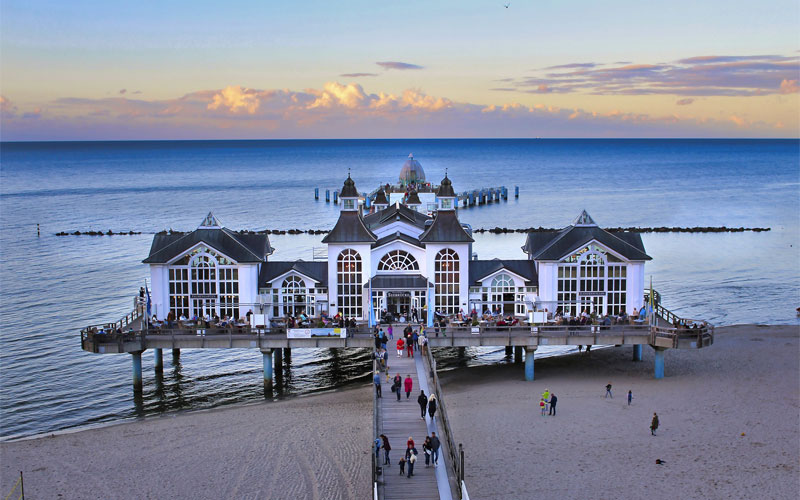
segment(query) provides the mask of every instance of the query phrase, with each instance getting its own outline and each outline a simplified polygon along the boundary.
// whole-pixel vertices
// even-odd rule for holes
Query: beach
[[[654,381],[652,348],[645,347],[643,362],[631,362],[631,347],[600,349],[585,353],[536,360],[536,381],[525,382],[522,364],[461,368],[441,373],[446,402],[456,440],[465,444],[466,482],[471,498],[514,499],[537,498],[796,498],[800,452],[800,379],[797,326],[736,326],[718,328],[714,345],[704,349],[666,352],[666,378]],[[371,390],[365,386],[311,396],[207,411],[181,412],[78,432],[0,444],[3,492],[10,488],[21,469],[25,475],[26,498],[124,499],[129,498],[367,498],[370,494]],[[558,396],[557,415],[541,417],[537,404],[545,388]],[[649,424],[654,411],[661,421],[656,437],[650,435]],[[611,382],[613,398],[604,398],[605,385]],[[633,404],[627,405],[626,391],[633,390]]]
[[[736,326],[717,329],[714,346],[699,350],[666,352],[666,379],[653,380],[653,350],[646,346],[642,363],[631,362],[631,347],[605,349],[536,361],[536,381],[525,383],[522,365],[460,369],[442,374],[447,407],[456,439],[464,444],[467,489],[473,498],[513,499],[530,498],[670,498],[749,498],[794,499],[800,489],[800,363],[797,326]],[[557,395],[556,416],[540,416],[538,402],[545,388]],[[652,437],[649,428],[654,411],[658,413],[660,426]],[[604,397],[605,385],[611,382],[613,399]],[[627,406],[627,390],[633,390],[632,405]]]

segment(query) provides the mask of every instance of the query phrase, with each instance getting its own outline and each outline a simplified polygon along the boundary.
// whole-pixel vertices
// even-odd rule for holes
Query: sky
[[[455,0],[242,2],[3,0],[0,4],[0,140],[211,139],[469,137],[800,137],[800,3],[795,0],[740,1],[528,0]]]

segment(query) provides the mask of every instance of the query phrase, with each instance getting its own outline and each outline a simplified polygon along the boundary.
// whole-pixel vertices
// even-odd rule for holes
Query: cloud
[[[417,70],[425,68],[419,65],[402,62],[390,61],[384,61],[382,62],[376,62],[376,64],[387,70],[393,69],[398,70]]]
[[[798,87],[798,79],[790,80],[784,79],[780,85],[780,93],[783,94],[797,93],[800,92],[800,87]]]
[[[0,114],[5,118],[9,118],[15,116],[17,112],[17,107],[13,104],[11,100],[0,94]]]
[[[676,104],[681,106],[690,105],[694,102],[695,99],[691,98],[685,98],[677,101]]]
[[[800,59],[796,56],[770,55],[742,56],[726,55],[689,57],[668,63],[617,63],[609,66],[594,62],[588,63],[571,63],[548,67],[534,75],[512,82],[519,92],[539,92],[543,85],[551,92],[568,93],[583,93],[597,95],[643,95],[660,94],[686,96],[757,96],[796,92],[797,75],[800,70]]]
[[[339,76],[343,77],[350,78],[371,77],[378,76],[380,75],[377,73],[346,73]]]
[[[120,95],[124,95],[127,91],[127,89],[123,89],[125,88],[121,89],[120,88],[119,93]]]
[[[142,94],[142,91],[140,90],[136,90],[132,92],[131,93],[135,95],[140,94]]]
[[[399,93],[369,92],[357,83],[345,84],[333,81],[316,88],[299,90],[250,88],[239,85],[197,91],[174,98],[149,100],[119,96],[96,99],[66,97],[44,103],[45,114],[34,107],[21,115],[11,101],[2,96],[3,140],[203,139],[316,138],[494,137],[795,137],[798,132],[796,122],[787,125],[747,120],[735,114],[721,120],[689,118],[676,115],[660,116],[616,110],[604,113],[585,109],[550,106],[541,103],[527,105],[516,102],[488,105],[454,101],[445,97],[430,95],[419,89],[407,89]]]

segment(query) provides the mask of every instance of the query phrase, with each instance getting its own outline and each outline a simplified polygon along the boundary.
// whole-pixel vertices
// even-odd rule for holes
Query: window
[[[624,265],[609,265],[607,270],[608,274],[608,291],[607,295],[608,313],[616,315],[626,310],[627,300],[626,288],[627,290],[626,275],[627,267]]]
[[[212,315],[216,314],[236,318],[239,314],[239,295],[238,268],[235,262],[203,245],[198,245],[175,262],[168,270],[169,302],[170,309],[178,318],[182,315],[187,317]]]
[[[446,199],[441,199],[441,209],[444,210],[448,210],[452,209],[453,205],[453,200],[450,198],[444,198]]]
[[[419,267],[417,261],[409,252],[402,250],[394,250],[387,253],[380,261],[378,267],[378,271],[418,271]]]
[[[460,278],[459,267],[459,258],[457,253],[451,249],[443,249],[435,256],[435,280],[434,307],[441,313],[446,315],[457,314],[459,310],[459,302],[460,298],[459,287]]]
[[[362,263],[360,255],[354,249],[346,249],[340,253],[337,259],[337,291],[338,311],[346,318],[362,318],[362,302],[363,298],[362,287]]]
[[[557,294],[558,306],[564,315],[577,316],[577,292],[578,288],[577,284],[577,268],[573,266],[566,266],[560,265],[558,269],[558,290]]]
[[[351,199],[344,199],[343,202],[343,208],[346,210],[354,210],[355,208],[355,200]]]
[[[626,308],[627,292],[627,283],[626,279],[627,265],[604,249],[593,244],[582,248],[563,260],[558,269],[558,304],[566,314],[574,316],[581,313],[584,309],[599,316],[606,314],[618,314]]]
[[[496,276],[491,283],[491,297],[492,307],[498,309],[504,314],[514,314],[515,290],[516,288],[513,280],[510,275],[503,273]]]
[[[186,317],[190,317],[189,300],[189,290],[188,269],[184,268],[169,268],[169,302],[170,310],[173,311],[176,317],[180,317],[182,315]]]
[[[238,301],[239,294],[238,283],[238,268],[221,268],[219,271],[219,292],[220,316],[227,316],[235,319],[238,315],[239,304]]]
[[[289,276],[284,280],[280,291],[283,307],[283,315],[299,316],[300,312],[310,316],[314,316],[314,304],[313,297],[310,292],[306,289],[304,280],[297,276]]]

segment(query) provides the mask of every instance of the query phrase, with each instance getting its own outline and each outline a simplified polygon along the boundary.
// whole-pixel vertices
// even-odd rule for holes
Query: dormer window
[[[453,208],[453,200],[449,198],[446,198],[441,200],[441,209],[445,210],[449,210]]]
[[[343,200],[343,208],[346,210],[354,210],[355,208],[355,200],[351,199],[347,199]]]

